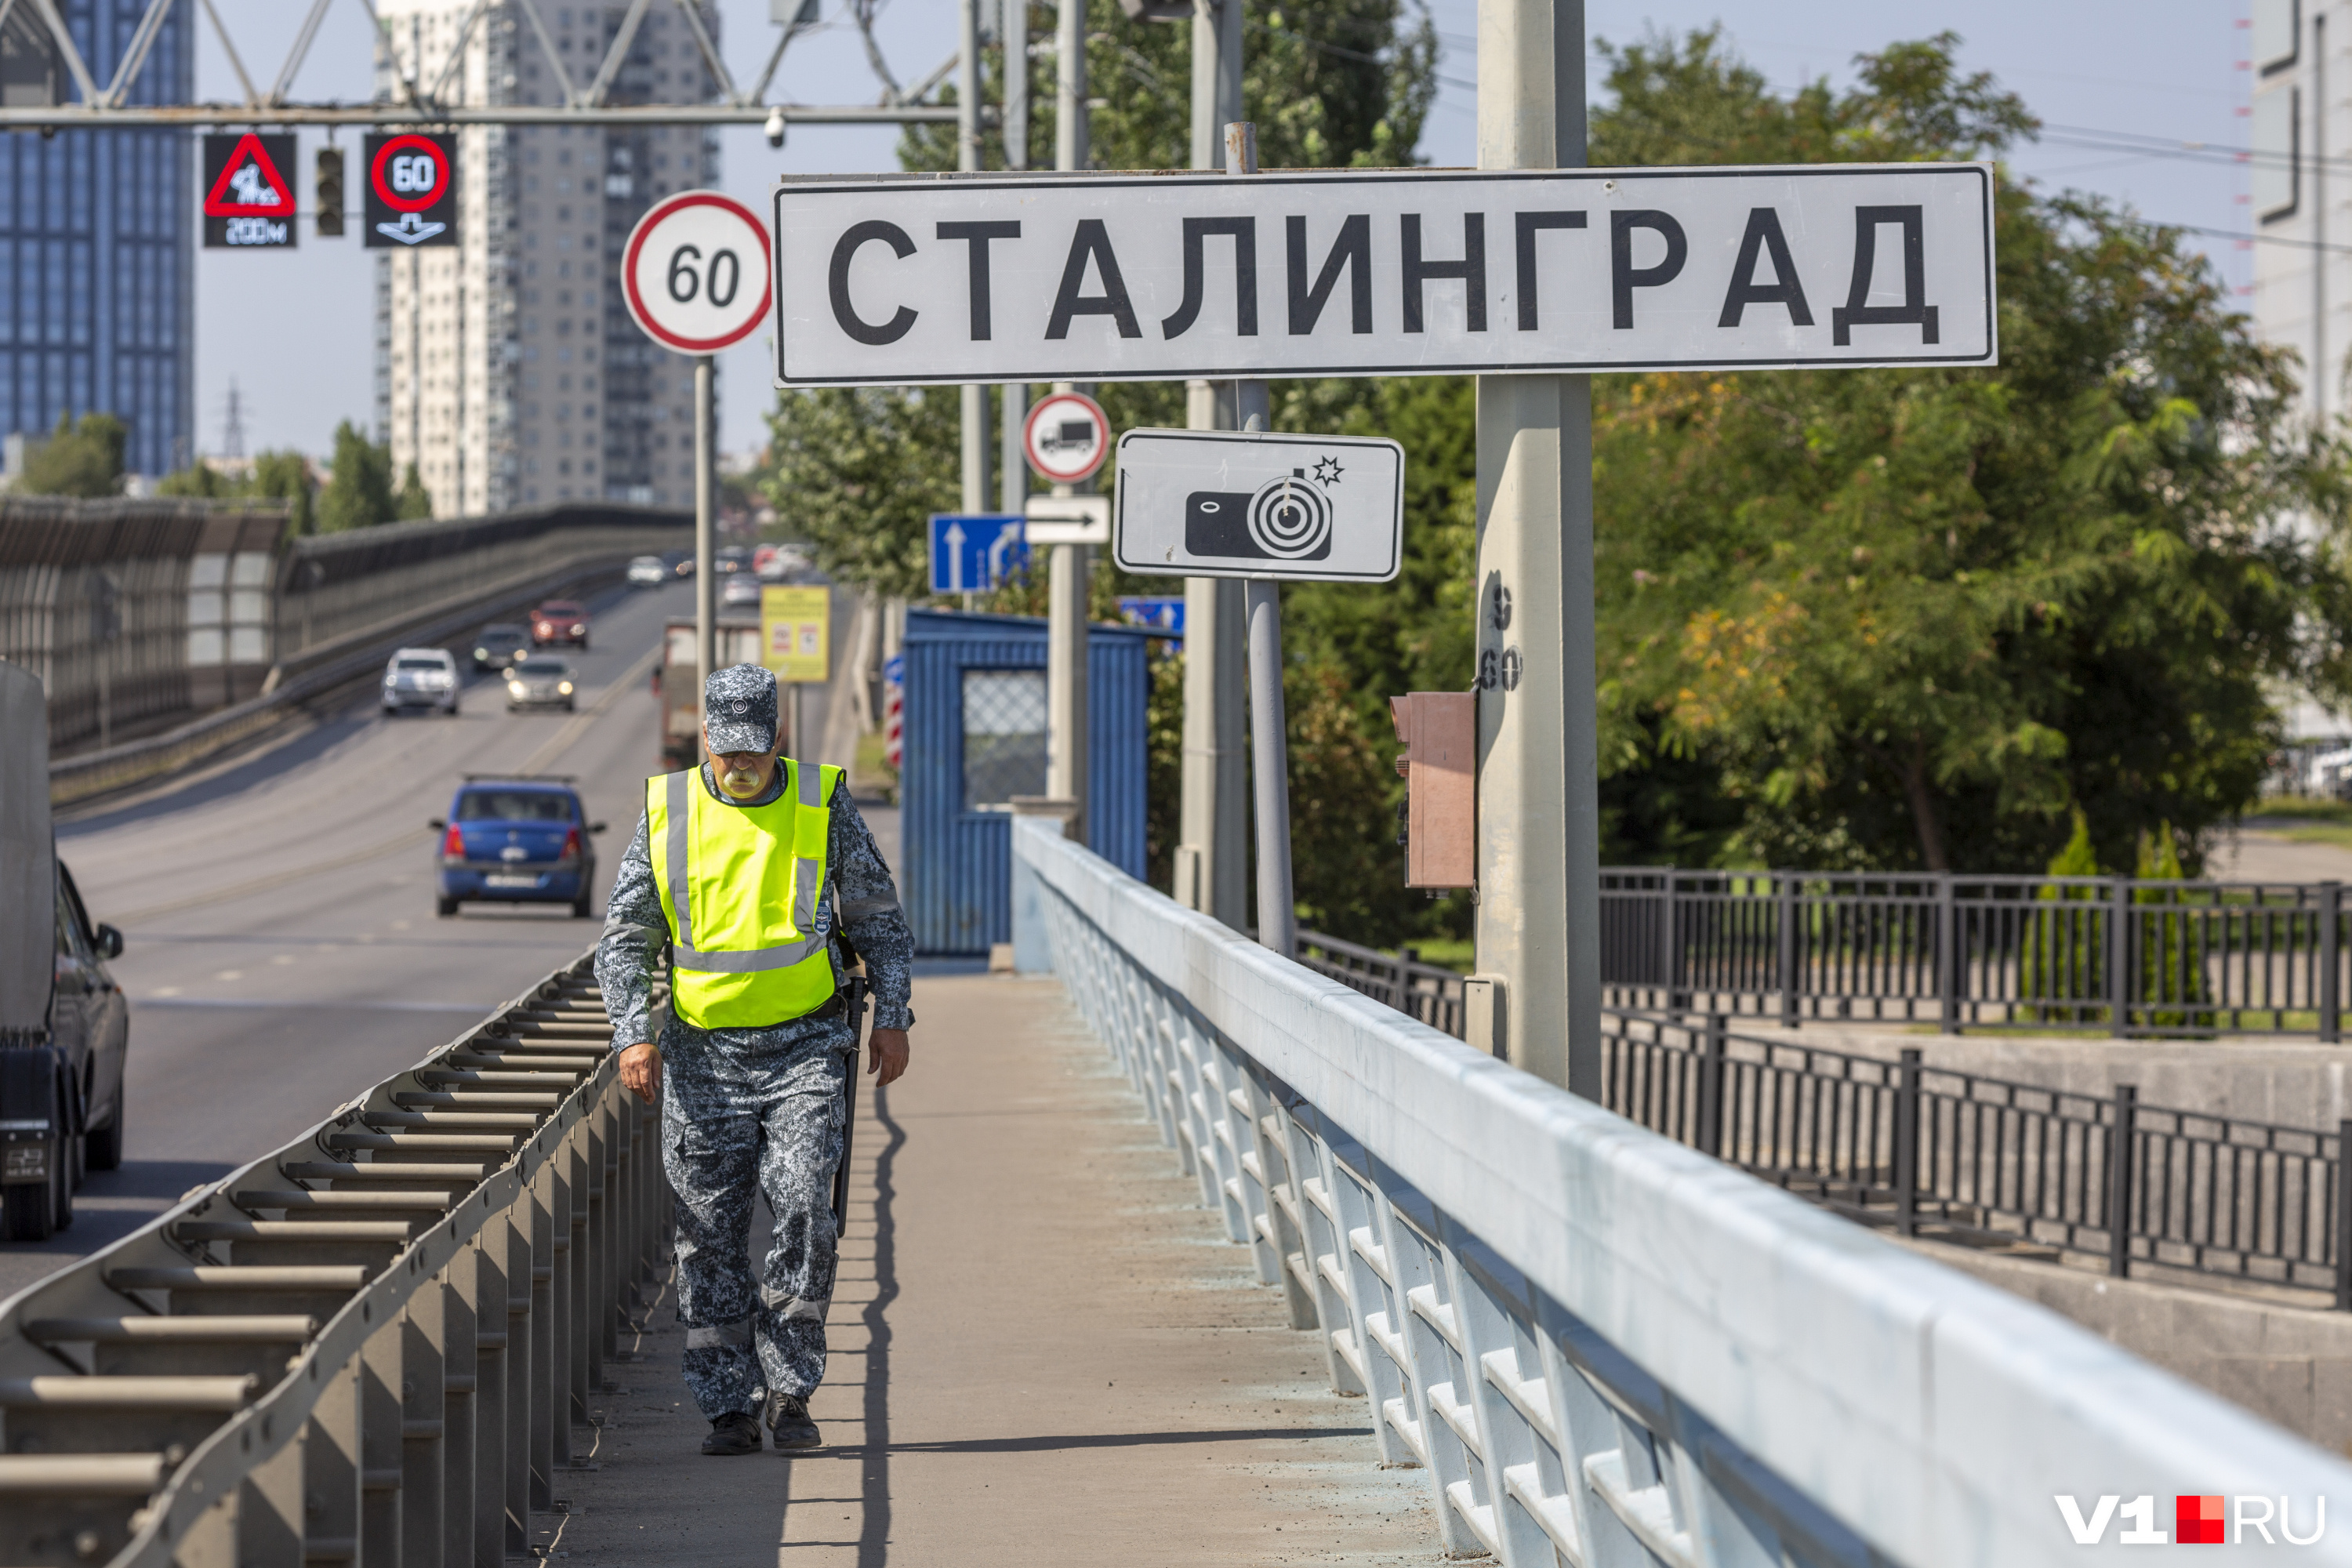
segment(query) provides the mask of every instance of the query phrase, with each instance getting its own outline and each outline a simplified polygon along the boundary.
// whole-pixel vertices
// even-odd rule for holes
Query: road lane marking
[[[135,922],[244,898],[308,879],[321,873],[353,867],[432,840],[438,836],[429,830],[411,830],[348,854],[209,890],[197,895],[112,915],[115,923],[127,927]],[[606,713],[620,696],[652,671],[664,648],[658,641],[610,684],[588,708],[571,719],[516,771],[522,773],[539,772],[578,742],[597,719]]]
[[[567,721],[562,728],[530,754],[517,771],[525,774],[541,771],[578,742],[599,718],[605,714],[624,693],[634,689],[654,668],[664,649],[664,642],[658,641],[612,681],[590,706]]]
[[[430,841],[437,836],[429,830],[411,830],[350,854],[216,889],[174,901],[112,915],[115,923],[125,926],[140,921],[231,900],[285,885],[323,872],[353,866]]]

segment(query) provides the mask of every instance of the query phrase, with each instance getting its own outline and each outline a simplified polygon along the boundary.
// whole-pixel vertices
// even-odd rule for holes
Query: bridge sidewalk
[[[806,1565],[981,1564],[1423,1563],[1439,1557],[1423,1472],[1377,1469],[1366,1402],[1328,1393],[1312,1337],[1288,1328],[1278,1291],[1255,1286],[1245,1249],[1229,1245],[1112,1062],[1052,981],[973,976],[918,981],[915,1068],[894,1089],[860,1095],[850,1235],[832,1319],[830,1378],[812,1404],[829,1446],[814,1456],[705,1459],[696,1447],[706,1430],[677,1379],[682,1337],[668,1300],[656,1310],[641,1361],[615,1367],[593,1472],[569,1478],[570,1516],[535,1517],[534,1542],[559,1556],[619,1563]]]

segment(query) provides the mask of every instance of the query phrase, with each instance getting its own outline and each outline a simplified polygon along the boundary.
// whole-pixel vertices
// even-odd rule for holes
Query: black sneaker
[[[702,1454],[712,1456],[732,1456],[756,1452],[761,1447],[759,1424],[751,1415],[738,1412],[726,1415],[713,1421],[711,1433],[702,1441]]]
[[[771,1395],[767,1410],[767,1422],[774,1447],[779,1450],[816,1448],[823,1445],[819,1428],[810,1415],[805,1399],[793,1394],[778,1393]]]

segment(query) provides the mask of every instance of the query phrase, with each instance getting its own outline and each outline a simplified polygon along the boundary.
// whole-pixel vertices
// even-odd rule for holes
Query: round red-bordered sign
[[[1073,392],[1051,394],[1032,406],[1023,426],[1023,449],[1031,466],[1042,478],[1055,483],[1077,483],[1094,475],[1106,462],[1111,445],[1107,416],[1097,402],[1085,395]]]
[[[377,198],[401,213],[423,212],[443,198],[450,188],[452,171],[445,150],[430,138],[412,132],[389,138],[378,149],[370,169],[370,181]],[[422,194],[413,190],[396,190],[388,176],[388,166],[395,156],[421,153],[429,157],[435,172],[435,183],[429,191]]]
[[[747,206],[716,191],[688,191],[663,199],[641,216],[624,248],[620,280],[624,300],[634,320],[650,337],[678,353],[712,354],[751,334],[766,318],[772,302],[771,250],[767,229]]]

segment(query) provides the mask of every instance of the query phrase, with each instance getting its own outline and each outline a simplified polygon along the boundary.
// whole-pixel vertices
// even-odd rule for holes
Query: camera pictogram
[[[1323,488],[1308,479],[1304,468],[1294,468],[1290,474],[1265,482],[1254,492],[1193,492],[1187,497],[1185,519],[1186,552],[1195,556],[1302,561],[1324,560],[1329,556],[1332,540],[1332,504]]]

